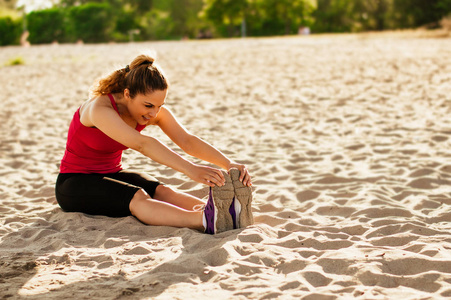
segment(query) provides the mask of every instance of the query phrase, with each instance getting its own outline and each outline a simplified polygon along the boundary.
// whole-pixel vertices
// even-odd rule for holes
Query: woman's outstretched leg
[[[149,225],[160,226],[184,227],[204,231],[203,220],[202,222],[203,215],[203,211],[191,211],[163,201],[153,199],[143,190],[141,189],[136,192],[129,205],[131,213],[142,222]]]
[[[175,191],[169,187],[163,185],[159,185],[156,189],[154,196],[154,199],[162,201],[193,212],[195,206],[201,205],[205,205],[206,203],[200,199],[191,195],[184,193]]]

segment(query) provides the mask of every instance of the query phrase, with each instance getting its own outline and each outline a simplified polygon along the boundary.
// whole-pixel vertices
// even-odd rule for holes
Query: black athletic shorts
[[[129,207],[130,202],[136,192],[140,189],[144,190],[153,198],[157,187],[160,183],[154,178],[145,174],[131,172],[123,170],[117,173],[107,174],[61,173],[58,175],[55,188],[55,192],[58,203],[63,210],[67,212],[80,212],[93,215],[103,215],[113,217],[122,217],[131,215]]]

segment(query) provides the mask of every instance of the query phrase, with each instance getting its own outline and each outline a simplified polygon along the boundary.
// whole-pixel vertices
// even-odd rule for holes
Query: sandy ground
[[[208,299],[275,299],[422,299],[451,297],[451,39],[376,35],[344,35],[287,38],[93,45],[55,45],[0,48],[0,65],[15,57],[24,58],[25,65],[0,67],[1,102],[0,114],[0,298],[19,299]],[[247,164],[253,176],[255,226],[211,236],[187,229],[145,226],[132,217],[118,219],[62,212],[55,201],[54,183],[64,149],[67,129],[74,111],[88,96],[88,89],[95,78],[117,67],[123,67],[140,51],[154,49],[172,84],[167,103],[189,130],[215,145],[232,158]],[[128,150],[123,161],[128,168],[148,172],[172,187],[205,198],[207,188],[172,170]],[[157,137],[179,151],[157,128],[148,128],[144,132]]]

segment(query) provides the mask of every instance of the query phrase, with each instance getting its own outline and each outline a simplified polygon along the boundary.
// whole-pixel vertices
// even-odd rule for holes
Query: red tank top
[[[94,127],[86,127],[80,121],[80,107],[75,113],[69,128],[65,153],[60,166],[60,173],[114,173],[122,170],[122,153],[127,147],[112,139],[105,134],[100,130]],[[119,113],[113,97],[110,93],[109,98],[115,110]],[[138,124],[135,129],[141,132],[146,126]]]

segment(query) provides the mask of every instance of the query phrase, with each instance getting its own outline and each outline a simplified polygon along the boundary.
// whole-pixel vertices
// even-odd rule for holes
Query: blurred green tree
[[[445,15],[449,15],[451,12],[451,0],[439,0],[436,6],[437,8],[442,10],[445,14]]]
[[[202,10],[203,6],[203,0],[171,0],[169,5],[170,17],[173,21],[172,30],[172,35],[179,37],[188,37],[192,38],[197,36],[199,32],[205,25],[205,21],[200,18],[199,15]]]
[[[254,24],[248,24],[252,31],[259,31],[261,35],[281,35],[294,34],[298,32],[299,27],[304,26],[310,26],[313,20],[311,16],[316,6],[315,1],[303,0],[261,0],[254,3],[256,4],[255,8],[259,11],[258,15],[263,17],[260,25]]]
[[[144,39],[158,40],[171,39],[171,33],[173,25],[171,19],[170,21],[169,12],[157,9],[153,9],[146,13],[141,20],[140,25],[143,29],[143,35]]]
[[[153,8],[154,1],[152,0],[122,0],[122,4],[125,5],[129,5],[136,14],[141,16],[146,14],[148,12]]]
[[[432,28],[439,26],[439,21],[444,17],[451,13],[451,0],[393,0],[393,19],[397,28],[403,28],[423,26],[425,25]]]
[[[308,26],[315,32],[348,32],[405,28],[412,28],[420,26],[437,27],[441,19],[451,14],[451,0],[60,0],[58,5],[52,10],[44,12],[33,11],[26,19],[30,24],[30,39],[32,43],[41,43],[54,41],[74,41],[81,39],[87,42],[128,41],[133,32],[137,40],[156,39],[179,39],[183,37],[211,36],[210,32],[219,37],[240,36],[242,32],[250,36],[262,36],[295,34],[299,27]],[[20,9],[14,8],[18,0],[0,0],[0,17],[8,16],[13,19],[4,19],[0,28],[3,44],[11,32],[17,34],[17,23],[21,15]]]
[[[139,23],[139,19],[135,15],[134,11],[129,8],[125,7],[121,7],[120,9],[114,10],[114,17],[116,21],[112,35],[115,41],[123,42],[128,41],[131,39],[135,40],[136,39],[140,40],[141,33],[142,29]]]
[[[389,16],[392,9],[392,0],[354,0],[354,5],[351,20],[354,24],[351,30],[354,31],[381,30],[383,30],[391,27],[389,19]]]
[[[63,11],[57,8],[53,8],[49,9],[41,10],[37,11],[33,11],[26,16],[27,20],[27,26],[29,33],[28,39],[30,43],[35,44],[50,43],[55,41],[60,42],[65,41],[65,16]]]
[[[349,32],[352,30],[354,23],[354,1],[342,0],[317,0],[317,9],[313,13],[315,20],[313,26],[313,31],[318,32]]]
[[[22,32],[22,20],[20,19],[14,19],[9,16],[4,16],[6,17],[0,17],[0,46],[10,45],[19,43],[21,34]]]
[[[213,25],[215,28],[217,33],[222,36],[230,36],[228,37],[239,35],[240,31],[240,27],[242,23],[246,18],[246,14],[250,3],[248,0],[204,0],[205,4],[203,14]]]
[[[72,39],[80,39],[86,42],[95,43],[108,41],[112,38],[112,34],[115,27],[116,21],[110,4],[104,2],[102,3],[90,2],[82,5],[70,7],[69,12],[69,18],[71,25],[68,31],[72,34]]]

